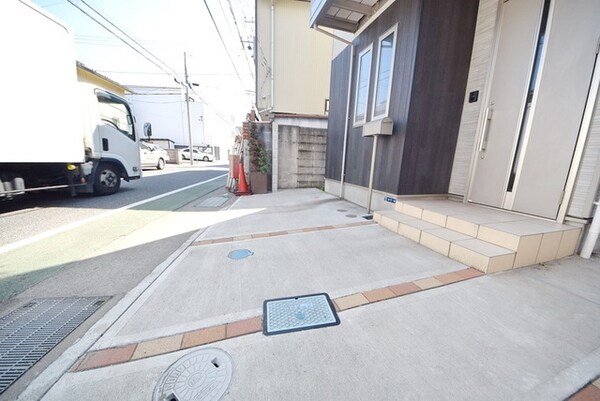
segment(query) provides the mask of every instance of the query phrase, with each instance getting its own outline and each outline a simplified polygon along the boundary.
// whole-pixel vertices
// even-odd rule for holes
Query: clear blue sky
[[[200,85],[196,90],[204,100],[223,114],[233,116],[238,124],[250,109],[254,88],[252,51],[243,49],[238,30],[243,41],[253,40],[254,0],[206,0],[231,56],[227,54],[203,0],[83,0],[75,3],[104,23],[85,3],[92,7],[129,35],[182,76],[183,72],[183,51],[188,53],[188,71],[191,81]],[[66,0],[34,0],[35,3],[72,27],[75,37],[77,59],[89,67],[124,85],[177,86],[172,78],[124,44]],[[235,70],[229,57],[235,62]],[[237,28],[234,23],[234,14]]]

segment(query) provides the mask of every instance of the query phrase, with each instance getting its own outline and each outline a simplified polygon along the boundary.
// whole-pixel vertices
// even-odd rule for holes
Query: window
[[[133,122],[129,108],[126,102],[112,95],[105,92],[97,91],[96,93],[98,100],[100,115],[101,120],[115,128],[131,139],[135,141],[135,135],[133,126]]]
[[[357,86],[355,103],[354,124],[357,125],[365,123],[369,89],[370,74],[372,54],[372,46],[369,47],[359,54],[359,65]]]
[[[373,118],[384,117],[388,114],[394,60],[396,27],[386,33],[380,39],[378,51],[377,73],[372,116]]]

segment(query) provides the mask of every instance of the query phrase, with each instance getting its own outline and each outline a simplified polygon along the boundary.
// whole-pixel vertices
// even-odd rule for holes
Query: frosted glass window
[[[373,117],[387,116],[388,112],[391,85],[394,60],[395,38],[395,32],[392,32],[380,40],[378,55],[378,66],[373,107]]]
[[[370,73],[372,56],[372,48],[368,48],[359,55],[359,65],[357,86],[356,93],[355,106],[354,123],[358,124],[366,122],[366,114],[369,90]]]

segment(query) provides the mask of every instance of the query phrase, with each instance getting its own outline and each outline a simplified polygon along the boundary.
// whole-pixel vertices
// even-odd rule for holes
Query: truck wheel
[[[156,167],[157,167],[158,170],[163,170],[165,167],[165,163],[164,159],[160,158],[159,158],[158,162]]]
[[[203,161],[208,162],[209,160],[210,159],[206,156],[204,156],[203,159]]]
[[[116,193],[119,190],[121,182],[121,177],[118,168],[114,164],[108,163],[100,163],[96,172],[94,183],[94,193],[97,195],[108,195]]]

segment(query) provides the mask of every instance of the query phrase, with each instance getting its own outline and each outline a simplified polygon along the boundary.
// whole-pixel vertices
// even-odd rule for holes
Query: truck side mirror
[[[143,129],[144,131],[144,135],[147,137],[151,137],[152,135],[152,128],[151,123],[147,122],[144,125]]]

